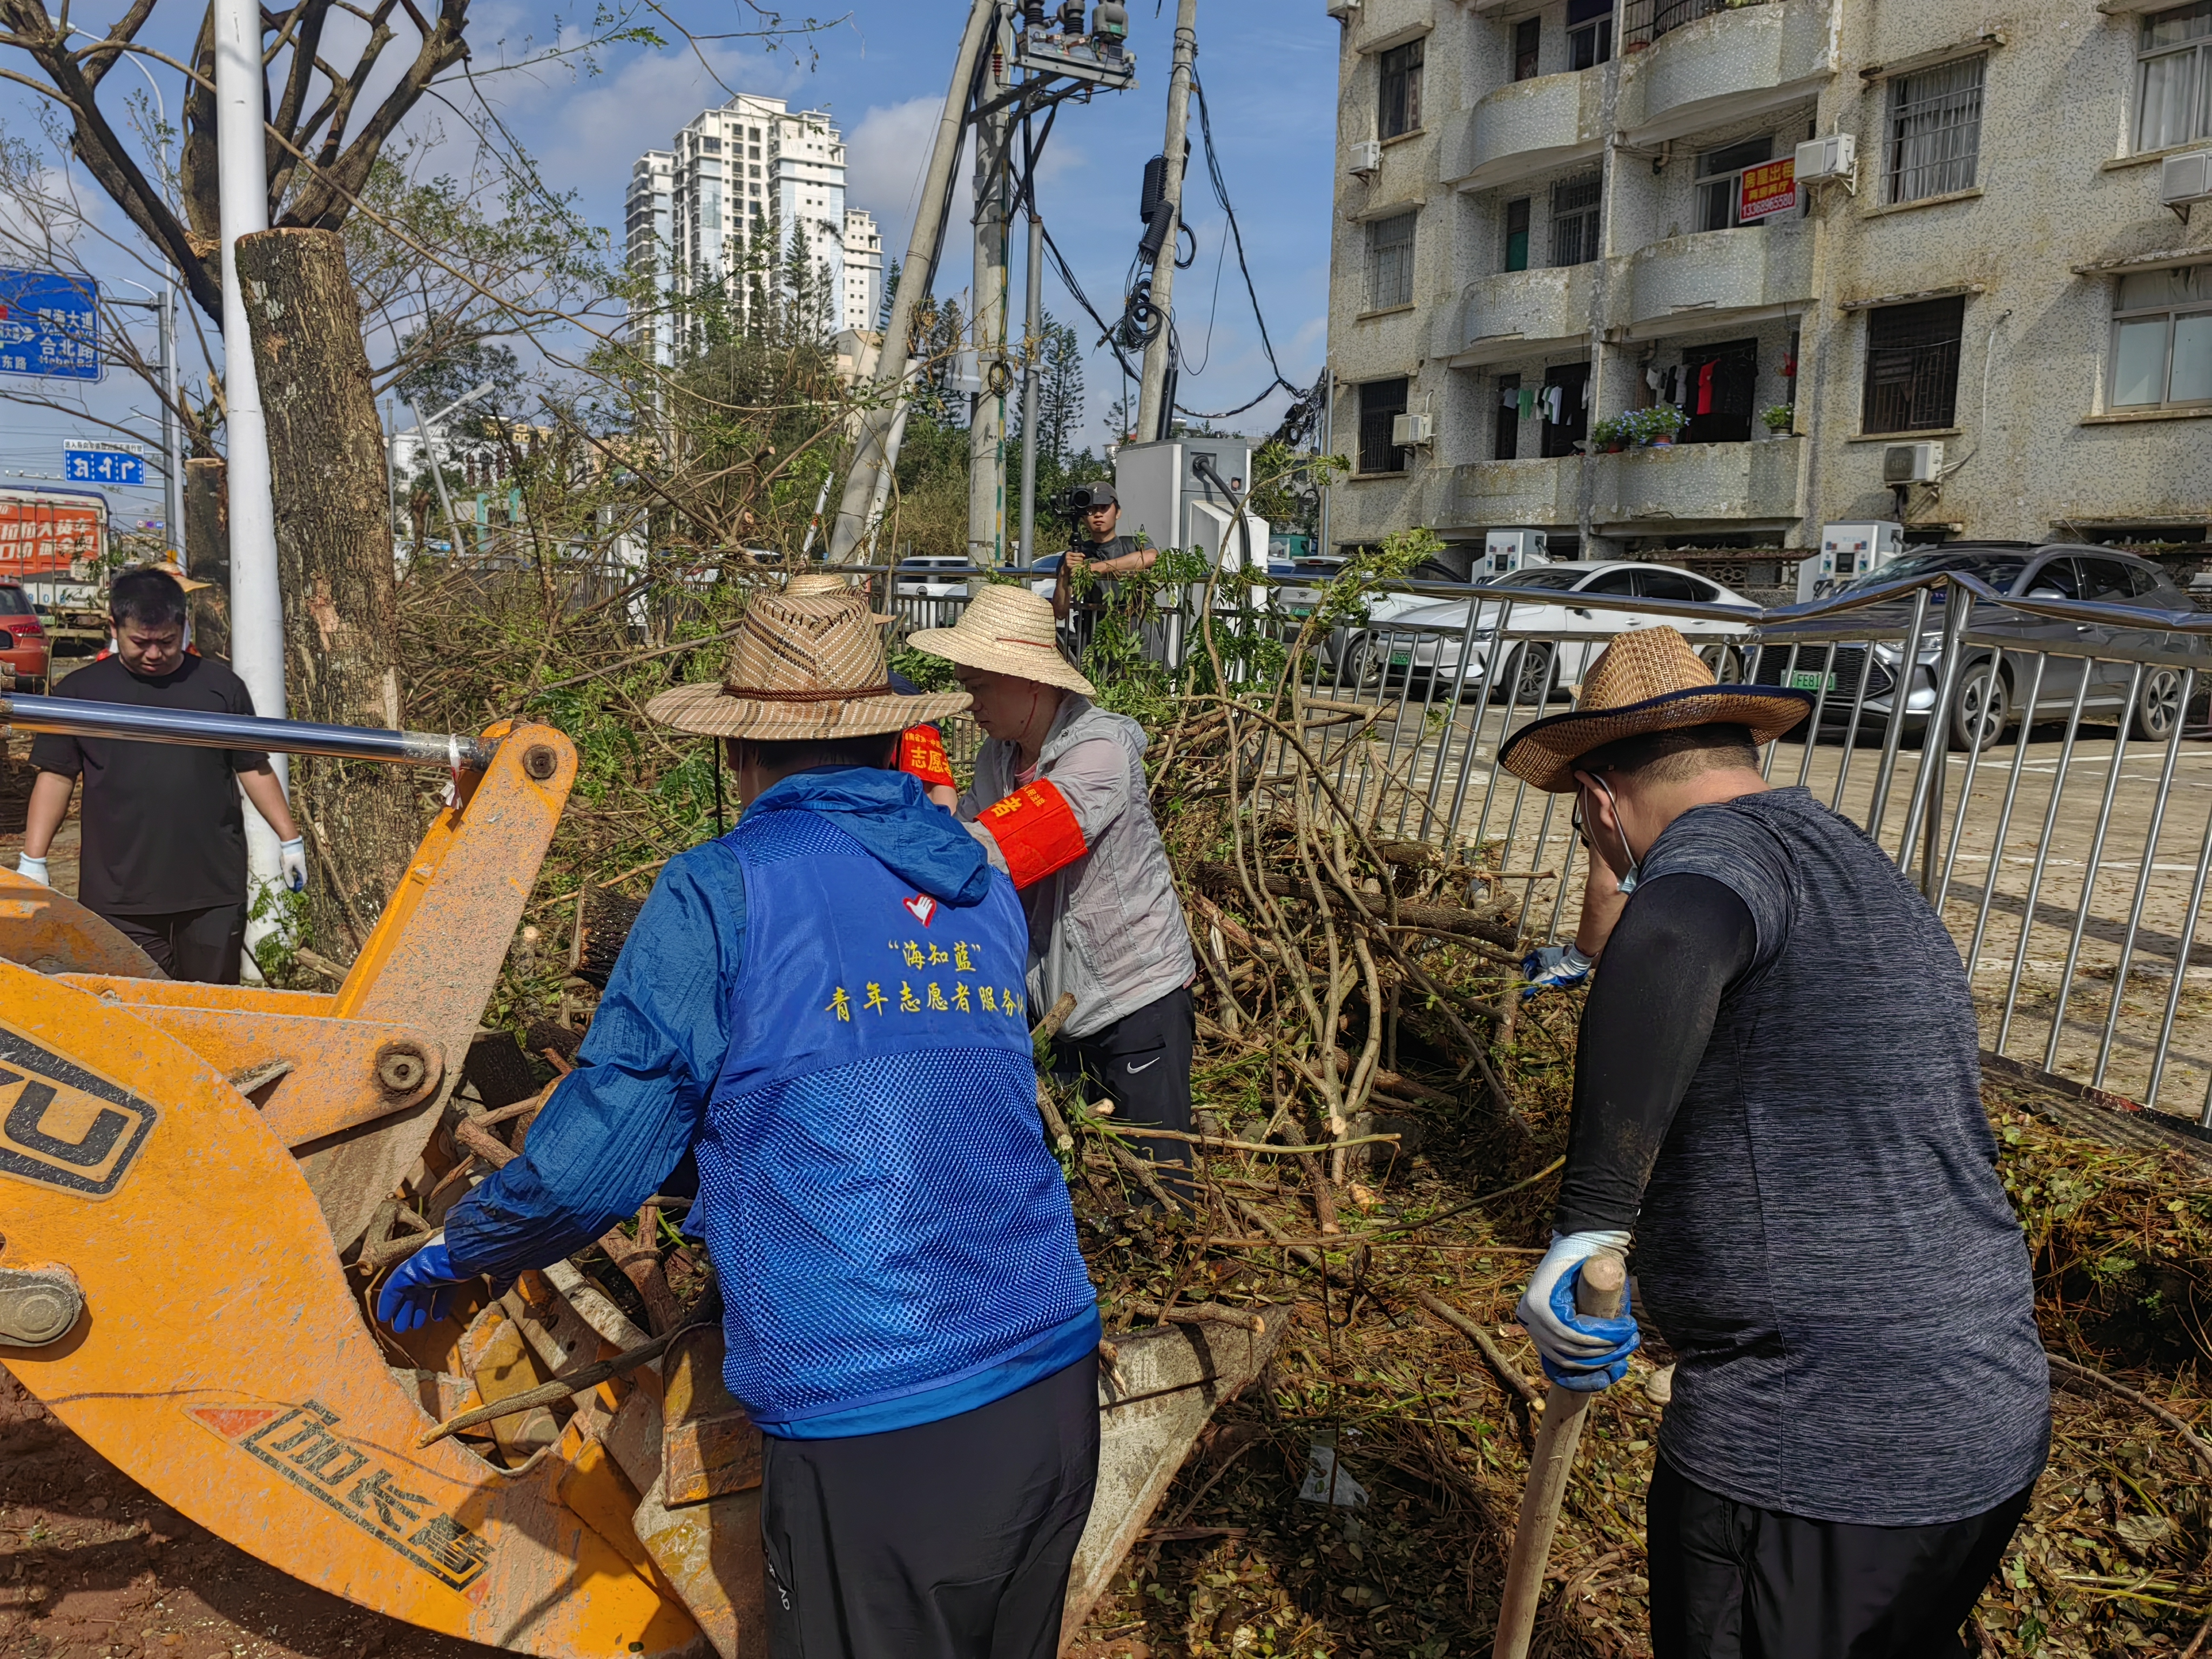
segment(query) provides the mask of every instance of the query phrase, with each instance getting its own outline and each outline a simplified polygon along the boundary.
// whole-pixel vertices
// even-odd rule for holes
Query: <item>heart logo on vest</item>
[[[918,895],[902,901],[904,907],[926,927],[929,926],[938,908],[938,901],[927,895]]]

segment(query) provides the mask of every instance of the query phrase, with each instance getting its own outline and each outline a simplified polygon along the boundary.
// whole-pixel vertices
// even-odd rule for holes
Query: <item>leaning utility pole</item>
[[[1033,566],[1038,555],[1035,544],[1036,498],[1041,434],[1040,387],[1043,346],[1042,295],[1043,224],[1036,207],[1033,182],[1030,189],[1023,390],[1023,452],[1019,531],[1019,562]]]
[[[1006,352],[1009,292],[1010,153],[1014,117],[1011,105],[999,100],[1012,76],[1013,35],[1009,17],[1000,13],[980,94],[988,108],[976,121],[975,147],[975,258],[972,315],[978,382],[969,432],[969,501],[968,550],[970,564],[994,568],[1005,562],[1007,392],[1012,382]]]
[[[999,0],[973,0],[952,73],[875,374],[868,387],[878,405],[861,414],[853,460],[845,482],[827,556],[830,563],[852,562],[874,529],[896,462],[895,426],[904,407],[904,391],[915,316],[933,289],[966,115],[980,61],[999,16]]]
[[[1171,323],[1174,277],[1182,220],[1181,207],[1185,184],[1188,105],[1196,52],[1195,20],[1197,0],[1179,0],[1168,102],[1162,197],[1168,208],[1166,235],[1151,280],[1150,303],[1159,321],[1159,331],[1146,349],[1136,432],[1138,442],[1164,439],[1172,434],[1173,409],[1170,406],[1170,370],[1173,343]]]

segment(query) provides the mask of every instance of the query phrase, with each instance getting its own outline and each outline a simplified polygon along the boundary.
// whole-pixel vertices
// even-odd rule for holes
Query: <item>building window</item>
[[[1379,137],[1388,140],[1419,131],[1422,124],[1421,97],[1425,40],[1418,40],[1382,54],[1380,63],[1381,83]]]
[[[1504,270],[1510,272],[1528,270],[1531,202],[1529,198],[1523,198],[1506,202],[1505,206]]]
[[[1542,416],[1541,453],[1544,458],[1559,458],[1574,454],[1576,444],[1587,437],[1589,364],[1585,361],[1547,368],[1538,406]]]
[[[1954,425],[1965,299],[1960,297],[1878,309],[1870,313],[1863,415],[1863,432],[1875,434],[1947,428]]]
[[[1416,213],[1409,212],[1372,222],[1368,227],[1368,308],[1373,312],[1412,304],[1413,294],[1413,253]]]
[[[1540,37],[1540,19],[1530,16],[1516,25],[1514,39],[1514,81],[1518,82],[1537,77],[1539,71]]]
[[[1972,189],[1976,178],[1986,58],[1977,56],[1891,81],[1886,167],[1887,200],[1894,204]]]
[[[2212,0],[2145,16],[2142,26],[2137,149],[2152,150],[2185,143],[2212,134]]]
[[[1567,15],[1570,70],[1578,71],[1608,63],[1613,56],[1613,0],[1570,0]]]
[[[1765,223],[1764,218],[1747,222],[1741,217],[1742,174],[1747,169],[1765,164],[1772,156],[1772,138],[1764,137],[1731,145],[1701,155],[1698,163],[1698,228],[1702,232]]]
[[[1600,252],[1601,173],[1594,172],[1556,183],[1552,190],[1551,264],[1555,267],[1570,266],[1596,260]]]
[[[2118,283],[2113,337],[2111,404],[2115,410],[2212,404],[2212,264],[2124,276]]]
[[[1493,459],[1499,460],[1512,460],[1517,458],[1519,428],[1522,416],[1522,377],[1517,374],[1500,375],[1497,381],[1498,401],[1495,412],[1493,442]]]
[[[1400,474],[1407,471],[1409,452],[1392,444],[1394,420],[1408,409],[1409,380],[1403,378],[1366,383],[1360,386],[1358,471],[1363,474]]]

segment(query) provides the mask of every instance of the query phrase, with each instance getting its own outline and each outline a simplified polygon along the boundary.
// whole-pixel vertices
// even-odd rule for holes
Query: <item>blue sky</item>
[[[618,230],[629,165],[644,149],[665,147],[679,125],[735,90],[765,94],[831,112],[848,142],[848,202],[875,212],[894,258],[905,249],[917,187],[966,7],[957,0],[855,0],[846,20],[770,54],[753,42],[707,39],[603,52],[592,73],[565,64],[488,76],[497,58],[522,56],[527,38],[549,39],[562,21],[544,9],[483,0],[471,13],[479,86],[556,190],[574,191],[588,221]],[[1199,72],[1211,102],[1217,146],[1279,360],[1291,381],[1310,385],[1323,358],[1338,25],[1316,6],[1290,0],[1200,0]],[[1160,149],[1175,0],[1132,0],[1130,45],[1139,58],[1140,89],[1066,108],[1053,136],[1039,194],[1048,225],[1099,310],[1113,316],[1138,234],[1137,198],[1144,161]],[[1188,360],[1180,401],[1201,410],[1242,404],[1271,379],[1218,207],[1204,179],[1202,155],[1194,156],[1187,211],[1199,248],[1194,266],[1178,274],[1176,310]],[[0,483],[20,472],[58,471],[60,439],[94,428],[66,415],[0,402]],[[736,27],[737,0],[671,0],[665,14],[705,38]],[[85,406],[112,420],[151,413],[152,404],[127,374],[113,372]],[[1088,368],[1095,444],[1121,380],[1109,353],[1092,349]],[[18,138],[37,135],[33,96],[0,82],[0,125]],[[966,240],[950,236],[936,290],[964,294],[971,270]],[[1091,348],[1097,333],[1049,274],[1045,304]],[[83,244],[94,276],[145,276],[117,253]],[[158,489],[112,495],[120,518],[159,514]],[[1257,433],[1272,428],[1285,401],[1280,393],[1231,425]],[[462,134],[427,101],[412,118],[422,131]],[[181,97],[178,76],[155,66],[171,110]],[[199,7],[169,0],[183,28],[197,22]],[[79,189],[97,212],[106,205],[87,179]],[[453,153],[451,170],[466,172],[468,156]],[[0,387],[32,386],[9,375]]]

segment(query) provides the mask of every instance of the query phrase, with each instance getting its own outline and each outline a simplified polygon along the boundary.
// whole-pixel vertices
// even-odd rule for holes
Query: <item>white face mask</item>
[[[1627,841],[1617,799],[1602,777],[1591,774],[1592,780],[1604,793],[1612,806],[1622,849],[1628,858],[1629,870],[1619,878],[1617,884],[1618,891],[1625,896],[1633,892],[1640,882],[1640,864]]]

